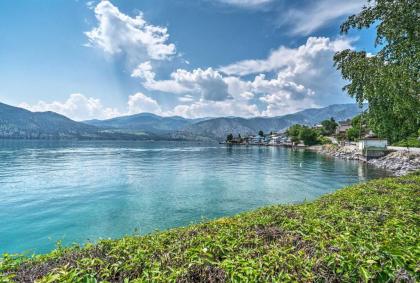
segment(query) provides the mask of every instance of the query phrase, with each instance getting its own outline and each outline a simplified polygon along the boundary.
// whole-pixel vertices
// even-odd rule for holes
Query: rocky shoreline
[[[319,153],[328,155],[333,157],[345,159],[350,160],[358,160],[389,171],[398,176],[402,176],[415,171],[420,170],[420,152],[402,151],[390,151],[383,157],[375,159],[371,159],[367,161],[365,159],[356,146],[352,145],[343,146],[331,145],[325,145],[323,146],[319,146],[311,147],[310,150],[313,150]]]

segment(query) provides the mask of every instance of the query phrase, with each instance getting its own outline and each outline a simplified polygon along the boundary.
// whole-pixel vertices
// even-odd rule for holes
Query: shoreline
[[[397,176],[403,176],[416,171],[420,170],[420,151],[400,150],[396,150],[390,149],[385,156],[379,158],[366,160],[358,150],[356,146],[346,146],[326,145],[321,146],[314,146],[308,147],[305,149],[336,158],[360,161],[388,171]]]
[[[295,149],[302,149],[315,152],[327,156],[348,160],[354,160],[365,163],[390,172],[395,176],[403,176],[416,171],[420,170],[420,149],[415,148],[411,148],[394,147],[390,146],[385,156],[378,158],[366,160],[364,156],[358,150],[357,146],[351,145],[341,146],[329,144],[325,145],[318,145],[310,146],[298,145],[294,146],[283,144],[236,144],[218,143],[230,146],[252,146],[275,147],[281,147]]]

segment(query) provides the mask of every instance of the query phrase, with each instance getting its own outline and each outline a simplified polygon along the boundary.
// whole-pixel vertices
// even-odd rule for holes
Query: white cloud
[[[191,102],[195,100],[195,98],[193,96],[189,95],[185,95],[183,96],[178,98],[178,100],[185,103],[186,102]]]
[[[157,114],[162,114],[162,110],[160,106],[157,101],[150,97],[145,95],[145,94],[139,92],[135,94],[128,97],[128,110],[127,115],[141,113],[145,112]]]
[[[70,95],[68,99],[63,102],[56,101],[50,102],[39,101],[37,104],[31,105],[27,103],[22,103],[18,106],[32,111],[40,112],[47,111],[52,111],[63,115],[79,121],[83,120],[94,119],[104,119],[111,118],[122,114],[115,108],[104,107],[99,99],[84,96],[83,94],[76,93]]]
[[[171,43],[167,43],[169,36],[166,27],[155,26],[147,23],[141,13],[135,17],[131,17],[123,13],[109,1],[105,0],[98,3],[95,9],[95,14],[98,21],[98,26],[85,33],[89,41],[88,46],[100,48],[109,55],[120,54],[124,54],[132,65],[149,60],[164,60],[175,54],[175,45]]]
[[[316,30],[326,25],[336,19],[356,13],[360,11],[364,4],[368,4],[366,0],[318,0],[316,1],[310,1],[308,6],[304,6],[297,9],[292,9],[286,12],[282,12],[281,16],[279,19],[279,25],[291,27],[291,34],[307,35]]]
[[[181,94],[190,94],[199,95],[203,100],[222,101],[231,98],[228,92],[228,87],[221,73],[211,68],[204,70],[199,68],[192,71],[191,72],[183,69],[179,69],[172,73],[169,80],[155,80],[155,74],[152,70],[150,63],[145,63],[140,65],[133,71],[132,76],[141,78],[143,81],[143,86],[150,90]]]
[[[37,112],[52,111],[63,115],[77,121],[80,121],[92,119],[107,119],[119,116],[136,114],[146,112],[153,113],[159,115],[165,115],[158,102],[154,99],[142,93],[138,92],[128,97],[127,106],[125,110],[119,110],[115,108],[105,107],[102,103],[100,99],[85,96],[82,94],[71,94],[68,99],[62,102],[58,101],[48,102],[40,101],[33,105],[23,102],[18,106],[29,110]]]
[[[153,69],[150,61],[146,61],[138,65],[132,72],[131,76],[134,77],[142,79],[147,82],[152,81],[154,81],[155,77],[155,72],[154,74]]]
[[[334,68],[332,59],[335,52],[352,47],[350,39],[340,38],[333,40],[323,37],[309,37],[306,43],[296,48],[280,47],[272,52],[266,59],[241,61],[215,70],[211,68],[204,70],[199,68],[191,71],[179,69],[170,75],[170,79],[164,80],[157,80],[151,64],[147,62],[140,65],[133,72],[132,76],[141,78],[146,89],[184,95],[177,99],[182,103],[172,110],[178,115],[196,116],[216,116],[210,112],[226,115],[241,115],[245,116],[254,115],[277,116],[301,110],[305,108],[350,101],[341,90],[343,82],[338,71]],[[248,78],[253,74],[254,78]]]
[[[265,72],[280,71],[285,74],[288,73],[297,73],[306,71],[308,66],[308,62],[325,54],[329,57],[327,58],[328,64],[332,65],[332,57],[335,52],[345,49],[352,48],[350,39],[345,38],[341,38],[334,40],[324,37],[309,37],[304,45],[302,45],[297,48],[290,48],[282,46],[271,52],[267,59],[257,60],[243,60],[227,66],[221,67],[220,71],[229,75],[237,75],[241,76]]]
[[[233,116],[252,117],[262,115],[258,109],[257,105],[253,104],[242,103],[238,101],[233,100],[219,101],[211,101],[199,100],[201,101],[194,102],[190,104],[184,104],[178,105],[172,110],[166,113],[169,115],[175,115],[192,118],[203,117],[216,117]]]
[[[245,60],[220,68],[220,71],[228,75],[225,79],[229,86],[229,93],[241,93],[248,91],[254,94],[266,106],[262,111],[263,115],[272,116],[285,114],[307,108],[351,101],[341,90],[344,83],[338,71],[334,68],[332,59],[335,52],[352,47],[352,40],[347,38],[341,38],[334,40],[323,37],[309,37],[306,43],[296,48],[288,48],[283,46],[273,51],[266,59],[254,60]],[[239,77],[257,74],[253,80],[244,80]],[[266,78],[274,74],[271,79]]]
[[[254,98],[255,94],[254,96],[254,93],[248,91],[244,91],[246,92],[240,93],[240,95],[241,97],[247,100],[251,100],[250,99]]]
[[[245,8],[256,8],[264,6],[269,3],[273,2],[275,0],[216,0],[219,2],[227,4],[238,7]]]

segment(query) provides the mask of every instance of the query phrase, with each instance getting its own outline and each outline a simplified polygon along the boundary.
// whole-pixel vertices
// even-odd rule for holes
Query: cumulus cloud
[[[143,81],[143,86],[148,89],[151,90],[173,93],[184,94],[194,94],[205,100],[217,101],[221,101],[232,98],[231,97],[228,92],[228,87],[221,73],[211,68],[204,70],[199,68],[192,71],[188,71],[183,69],[178,69],[170,75],[170,79],[166,80],[155,80],[155,75],[149,62],[139,65],[133,72],[131,76],[141,78]]]
[[[271,52],[268,58],[259,60],[243,60],[220,68],[221,72],[231,75],[237,75],[241,76],[258,73],[282,70],[283,73],[296,73],[306,71],[308,67],[308,62],[325,54],[328,56],[327,63],[332,66],[332,57],[335,52],[345,49],[352,49],[351,42],[348,38],[341,38],[334,40],[324,37],[309,37],[304,45],[302,45],[296,48],[290,48],[282,46]]]
[[[188,104],[183,104],[175,106],[173,110],[167,112],[167,115],[174,115],[192,118],[203,117],[217,117],[232,116],[251,117],[258,116],[261,114],[258,109],[257,105],[253,104],[242,103],[238,101],[234,100],[218,101],[210,101],[201,100]]]
[[[333,103],[348,102],[349,100],[341,90],[344,83],[338,71],[334,68],[332,59],[335,52],[352,47],[352,40],[347,38],[340,38],[333,40],[323,37],[308,37],[306,43],[296,48],[290,48],[282,46],[271,52],[267,58],[256,60],[245,60],[219,68],[225,75],[231,92],[243,92],[248,91],[256,95],[261,102],[267,106],[262,112],[263,115],[272,116],[288,113],[310,107],[322,106]],[[253,80],[246,80],[240,77],[252,75],[256,74]],[[271,78],[266,77],[271,74]]]
[[[307,35],[316,30],[339,18],[359,12],[363,6],[368,1],[364,0],[319,0],[315,1],[310,1],[309,5],[301,7],[298,9],[291,9],[288,11],[282,11],[281,17],[280,17],[278,22],[280,26],[285,26],[290,27],[291,34]]]
[[[298,111],[305,108],[349,101],[341,89],[343,82],[338,72],[334,67],[332,59],[335,52],[352,47],[352,41],[347,38],[340,38],[333,40],[323,37],[309,37],[304,45],[294,48],[290,48],[282,46],[271,52],[267,58],[258,60],[254,59],[241,61],[215,70],[211,68],[204,70],[199,68],[191,71],[179,69],[171,74],[169,79],[163,80],[157,80],[151,64],[147,62],[141,64],[133,71],[132,76],[140,78],[145,89],[182,95],[178,100],[182,103],[171,110],[178,115],[196,116],[214,116],[211,111],[219,114],[248,116],[253,115],[276,116]]]
[[[98,26],[85,33],[89,41],[88,46],[95,47],[101,49],[106,53],[111,55],[122,54],[126,56],[130,63],[134,64],[148,60],[162,60],[167,59],[175,53],[175,45],[167,42],[169,37],[168,30],[164,27],[156,26],[148,24],[141,13],[134,17],[131,17],[123,13],[109,1],[105,0],[98,3],[94,10],[98,22]]]
[[[140,92],[137,93],[128,97],[128,110],[127,115],[141,113],[145,112],[157,114],[163,114],[160,106],[156,100]]]
[[[82,94],[76,93],[70,95],[68,99],[63,102],[58,101],[48,102],[40,101],[35,104],[31,105],[27,103],[22,103],[18,106],[27,109],[31,111],[41,112],[46,111],[52,111],[63,115],[79,121],[83,120],[94,119],[105,119],[110,118],[121,115],[121,114],[117,109],[108,107],[104,107],[100,100],[91,97],[87,97]]]
[[[102,104],[101,100],[97,98],[87,97],[82,94],[72,94],[64,102],[56,101],[50,102],[40,101],[35,104],[31,104],[23,102],[18,106],[28,110],[37,112],[52,111],[61,114],[77,121],[80,121],[92,119],[107,119],[119,116],[136,114],[146,112],[153,113],[159,115],[165,115],[158,102],[154,99],[140,92],[138,92],[128,97],[126,110],[119,110],[115,108],[106,107]]]

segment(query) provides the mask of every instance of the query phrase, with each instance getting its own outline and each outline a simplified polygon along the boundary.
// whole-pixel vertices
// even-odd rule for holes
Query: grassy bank
[[[389,281],[410,282],[419,281],[420,263],[420,173],[403,177],[383,179],[348,187],[309,203],[287,206],[273,206],[227,218],[141,237],[128,237],[117,240],[104,240],[95,245],[54,250],[51,254],[34,256],[30,259],[19,256],[5,256],[0,264],[0,282],[30,282],[36,279],[40,282],[167,282],[222,282],[311,281],[326,282]]]

